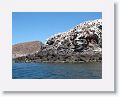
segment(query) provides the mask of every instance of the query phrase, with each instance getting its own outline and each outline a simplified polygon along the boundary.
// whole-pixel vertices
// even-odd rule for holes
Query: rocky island
[[[65,32],[59,33],[55,35],[48,38],[46,43],[43,43],[39,41],[27,42],[13,45],[12,48],[12,56],[13,62],[17,63],[18,62],[57,62],[74,62],[101,62],[102,60],[102,21],[101,19],[97,19],[97,20],[83,22],[71,29]]]

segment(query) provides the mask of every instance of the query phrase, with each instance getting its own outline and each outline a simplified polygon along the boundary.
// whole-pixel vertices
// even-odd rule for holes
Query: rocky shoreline
[[[41,62],[48,63],[70,63],[89,62],[102,62],[102,20],[100,19],[96,19],[98,20],[90,21],[89,21],[81,23],[72,29],[71,29],[68,31],[60,33],[56,35],[50,37],[44,45],[42,42],[37,41],[21,43],[19,44],[13,45],[12,50],[13,50],[12,55],[13,62],[18,63],[22,62],[23,63],[30,63],[32,62],[37,63]]]

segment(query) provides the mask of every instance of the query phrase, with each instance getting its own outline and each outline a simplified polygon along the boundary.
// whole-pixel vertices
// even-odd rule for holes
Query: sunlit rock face
[[[56,49],[58,53],[56,54],[61,55],[61,52],[64,56],[71,55],[71,59],[74,61],[75,61],[74,58],[78,60],[77,61],[81,60],[82,61],[100,61],[102,56],[102,21],[101,19],[97,19],[99,20],[89,21],[81,23],[72,29],[69,30],[69,31],[61,33],[57,35],[50,37],[46,43],[47,44],[54,47],[54,49]]]
[[[59,33],[48,38],[46,44],[42,45],[42,49],[38,47],[35,51],[37,53],[34,53],[28,56],[23,58],[24,57],[19,57],[18,59],[25,61],[24,59],[31,62],[31,61],[38,62],[101,62],[102,60],[102,20],[100,19],[96,19],[98,20],[88,21],[81,23],[73,28],[65,32]],[[22,54],[27,54],[25,53],[23,52]],[[14,55],[17,54],[16,52]],[[40,45],[41,46],[42,42]],[[26,53],[28,54],[30,53]]]

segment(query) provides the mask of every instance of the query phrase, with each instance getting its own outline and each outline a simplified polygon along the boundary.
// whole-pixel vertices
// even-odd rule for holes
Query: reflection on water
[[[71,64],[58,64],[54,63],[54,64],[36,63],[14,63],[12,66],[12,78],[15,79],[101,79],[102,77],[102,64],[100,63],[87,63]]]

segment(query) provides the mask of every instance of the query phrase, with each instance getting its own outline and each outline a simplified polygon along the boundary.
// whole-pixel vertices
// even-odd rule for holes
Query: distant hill
[[[13,57],[15,60],[15,62],[101,62],[102,60],[102,21],[101,19],[97,19],[97,20],[83,22],[71,29],[65,32],[59,33],[50,37],[47,41],[46,44],[42,45],[44,44],[40,42],[34,42],[19,44],[13,46]]]
[[[43,43],[38,41],[34,41],[32,42],[28,42],[16,44],[12,46],[12,57],[13,59],[16,58],[29,55],[32,55],[38,52],[39,51],[41,51],[43,44]]]

